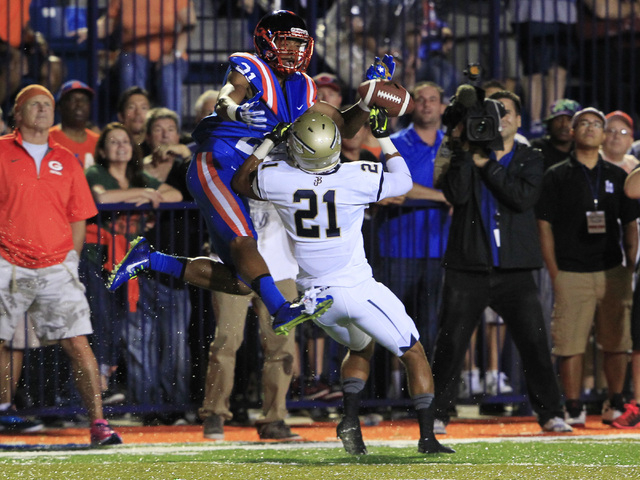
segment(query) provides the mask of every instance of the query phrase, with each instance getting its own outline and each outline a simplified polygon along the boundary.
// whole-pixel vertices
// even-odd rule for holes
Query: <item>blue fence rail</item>
[[[134,413],[140,415],[194,411],[202,402],[209,344],[213,338],[216,320],[213,316],[210,293],[155,274],[142,275],[139,279],[139,292],[126,284],[113,294],[106,290],[105,281],[110,266],[131,238],[144,233],[159,250],[186,256],[197,256],[207,252],[204,223],[196,206],[190,203],[164,204],[153,210],[128,204],[102,204],[96,222],[91,224],[81,261],[81,275],[91,307],[94,330],[91,341],[103,374],[110,377],[109,387],[124,394],[125,400],[117,405],[106,406],[106,414]],[[72,381],[67,359],[59,346],[33,346],[24,351],[24,371],[15,401],[23,412],[42,416],[61,417],[84,411]],[[263,359],[255,314],[249,310],[245,333],[245,341],[238,354],[232,408],[239,411],[258,407],[261,399],[261,367]],[[394,394],[393,369],[401,368],[385,350],[378,348],[374,357],[364,403],[365,407],[384,409],[410,406],[410,401],[404,382]],[[378,239],[385,224],[402,216],[412,217],[415,213],[441,210],[433,202],[412,201],[400,207],[373,208],[364,227],[367,251],[377,275],[383,276],[389,259],[380,255]],[[461,403],[515,403],[526,407],[527,403],[517,357],[507,339],[501,358],[501,369],[510,376],[514,390],[513,394],[495,396],[483,395],[461,399]],[[308,343],[304,329],[298,327],[296,335],[300,348],[301,377],[297,388],[290,389],[288,404],[289,409],[338,406],[340,401],[305,400],[303,388],[309,378],[309,363],[304,346]],[[339,367],[345,352],[345,348],[326,338],[324,358],[325,382],[338,383]],[[419,321],[420,332],[435,332],[434,318],[427,320],[421,309],[429,303],[417,302],[407,307]],[[423,283],[415,282],[408,288],[406,298],[418,300],[426,294]],[[479,346],[477,363],[482,372],[486,366],[486,346]],[[422,335],[426,350],[431,351],[433,337]],[[33,339],[27,323],[24,335]],[[441,271],[438,266],[435,276],[441,280]],[[409,224],[407,236],[414,236]],[[425,278],[432,272],[423,271]]]

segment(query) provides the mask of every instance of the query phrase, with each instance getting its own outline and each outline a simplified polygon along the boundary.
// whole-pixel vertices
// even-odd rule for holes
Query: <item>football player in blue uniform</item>
[[[307,298],[292,303],[287,302],[277,288],[264,260],[257,250],[256,234],[248,212],[247,199],[236,194],[230,187],[233,174],[276,125],[291,123],[306,111],[311,110],[327,115],[337,124],[344,136],[352,137],[368,118],[368,106],[361,102],[342,113],[327,103],[315,101],[317,89],[314,82],[305,72],[313,52],[313,38],[309,35],[304,21],[292,11],[280,10],[264,15],[254,30],[255,54],[237,53],[231,55],[229,69],[218,99],[215,113],[200,122],[192,135],[198,145],[187,174],[188,186],[205,217],[213,248],[225,264],[233,269],[234,274],[224,271],[224,267],[205,258],[191,259],[172,257],[152,251],[145,238],[136,239],[126,257],[115,269],[108,283],[108,289],[113,290],[145,269],[149,269],[173,275],[195,285],[235,293],[248,293],[248,285],[259,295],[274,318],[273,327],[277,333],[285,334],[297,324],[319,317],[332,303],[331,297]]]

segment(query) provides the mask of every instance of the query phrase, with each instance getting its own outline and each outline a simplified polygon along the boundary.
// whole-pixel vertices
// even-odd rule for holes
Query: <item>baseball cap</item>
[[[564,115],[571,117],[573,117],[582,107],[577,101],[565,98],[555,100],[552,105],[550,110],[550,114],[545,120],[545,122],[549,122],[555,118]]]
[[[634,125],[633,120],[630,115],[620,110],[616,110],[606,115],[606,120],[617,117],[621,118],[631,129],[632,130],[634,129]]]
[[[328,87],[340,93],[342,92],[342,88],[341,84],[339,80],[335,75],[327,73],[322,73],[317,75],[313,78],[318,88],[323,87]]]
[[[607,121],[604,113],[593,107],[587,107],[575,113],[572,118],[571,125],[572,128],[575,128],[576,124],[578,121],[579,117],[587,113],[593,114],[597,116],[602,120],[603,124]]]
[[[78,80],[69,80],[62,85],[56,96],[56,101],[59,102],[61,98],[69,92],[79,90],[87,92],[92,98],[95,93],[93,89],[83,82]]]

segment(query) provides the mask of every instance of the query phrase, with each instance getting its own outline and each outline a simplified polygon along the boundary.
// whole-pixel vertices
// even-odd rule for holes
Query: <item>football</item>
[[[396,117],[413,112],[414,104],[412,97],[407,90],[396,82],[383,80],[371,80],[361,84],[358,89],[358,93],[368,107],[375,105],[386,109],[390,117]]]

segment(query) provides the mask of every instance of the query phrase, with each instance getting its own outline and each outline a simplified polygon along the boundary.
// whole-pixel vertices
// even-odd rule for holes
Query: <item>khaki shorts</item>
[[[630,318],[632,295],[631,272],[624,267],[620,266],[606,271],[583,273],[560,271],[554,282],[555,300],[551,328],[553,344],[552,353],[559,356],[569,356],[583,354],[595,319],[596,342],[604,352],[625,352],[631,349]]]
[[[41,341],[53,341],[92,333],[89,306],[85,296],[85,289],[78,279],[78,254],[73,249],[62,264],[38,269],[31,269],[15,266],[0,256],[0,339],[11,342],[18,327],[24,329],[24,315],[28,313],[36,335]]]

